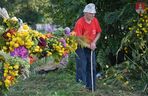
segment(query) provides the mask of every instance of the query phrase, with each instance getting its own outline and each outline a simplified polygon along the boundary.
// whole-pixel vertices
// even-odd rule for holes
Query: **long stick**
[[[93,59],[92,61],[93,57],[93,50],[91,50],[91,74],[92,86],[92,92],[94,92],[94,86],[93,73]]]

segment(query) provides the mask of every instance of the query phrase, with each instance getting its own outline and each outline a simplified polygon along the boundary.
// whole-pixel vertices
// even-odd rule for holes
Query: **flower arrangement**
[[[76,37],[71,35],[69,34],[71,33],[65,34],[67,33],[64,33],[64,29],[61,29],[56,32],[54,32],[53,37],[52,37],[46,41],[47,43],[47,48],[44,48],[47,50],[42,51],[48,55],[46,56],[50,56],[52,55],[56,62],[60,62],[60,60],[68,54],[71,53],[75,52],[75,51],[77,48],[77,44]],[[57,33],[62,31],[63,33],[61,34],[60,35],[60,36],[55,35],[57,34],[59,34]]]
[[[60,60],[62,56],[66,53],[74,52],[75,51],[77,47],[77,43],[76,42],[75,37],[70,34],[70,28],[66,27],[65,29],[61,28],[55,32],[51,33],[43,34],[35,30],[32,30],[27,24],[23,23],[20,24],[19,19],[18,19],[15,17],[11,18],[4,18],[4,23],[6,26],[6,30],[2,35],[5,41],[5,44],[4,44],[2,49],[3,51],[8,53],[10,52],[12,56],[18,56],[22,58],[23,59],[25,59],[31,55],[35,55],[40,58],[47,56],[52,56],[56,59],[60,59],[58,61]]]
[[[28,72],[31,64],[35,61],[33,58],[33,56],[40,58],[46,57],[47,56],[51,56],[56,61],[54,62],[60,63],[61,59],[71,53],[75,52],[75,51],[77,48],[77,44],[75,36],[70,32],[70,28],[66,27],[65,29],[61,28],[60,28],[55,32],[47,33],[43,34],[37,31],[30,28],[27,24],[22,22],[22,20],[15,17],[10,18],[7,12],[4,8],[0,9],[0,16],[4,17],[3,18],[3,27],[5,28],[4,33],[3,31],[1,35],[0,42],[3,41],[5,41],[1,44],[2,46],[0,47],[0,51],[4,53],[0,54],[0,72],[0,92],[4,93],[4,91],[9,89],[9,87],[13,85],[17,80],[17,78],[23,74],[22,71],[20,70],[28,70],[23,72]],[[9,57],[9,59],[5,59],[4,57]]]
[[[25,70],[28,70],[30,66],[31,65],[29,65],[27,60],[24,60],[18,57],[13,57],[8,54],[4,52],[0,51],[0,73],[1,71],[0,76],[0,93],[1,95],[6,94],[9,88],[10,87],[14,85],[17,81],[17,80],[20,75],[21,73],[22,75],[21,71],[22,69],[20,68],[25,68]]]

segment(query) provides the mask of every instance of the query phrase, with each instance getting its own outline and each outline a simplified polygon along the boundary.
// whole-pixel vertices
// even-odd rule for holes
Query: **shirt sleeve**
[[[82,24],[79,19],[76,23],[74,28],[74,32],[76,32],[76,36],[82,36]]]

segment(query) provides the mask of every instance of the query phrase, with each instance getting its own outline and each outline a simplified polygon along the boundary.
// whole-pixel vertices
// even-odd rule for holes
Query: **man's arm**
[[[97,44],[96,43],[100,37],[101,36],[101,32],[99,32],[93,42],[93,43]]]
[[[90,45],[90,49],[93,50],[97,49],[96,48],[96,43],[100,37],[101,36],[101,32],[99,32],[94,40]]]

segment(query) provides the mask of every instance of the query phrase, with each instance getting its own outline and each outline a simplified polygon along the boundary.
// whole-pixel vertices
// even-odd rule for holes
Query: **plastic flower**
[[[62,37],[59,41],[62,43],[63,47],[66,47],[66,40],[63,38]]]
[[[12,17],[11,20],[15,22],[18,22],[18,19],[16,17]]]
[[[2,34],[3,38],[5,38],[7,41],[11,36],[16,34],[16,30],[14,29],[10,29],[8,30],[4,33]]]
[[[46,41],[42,36],[41,38],[40,36],[38,45],[42,47],[45,47],[46,45]]]
[[[15,50],[11,52],[10,55],[13,56],[17,56],[23,58],[21,59],[26,59],[28,56],[28,51],[24,46],[20,46],[20,47],[13,49]]]
[[[72,30],[68,27],[67,26],[64,30],[65,34],[69,36],[71,31]]]

